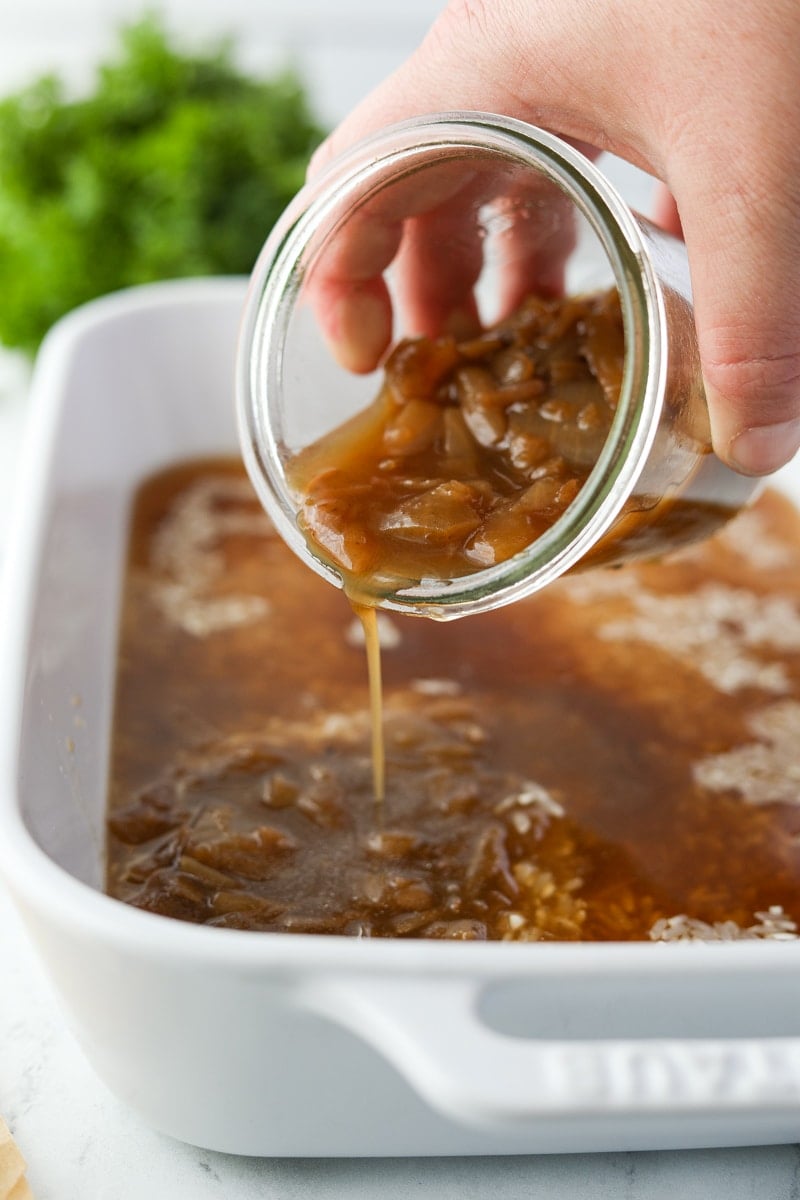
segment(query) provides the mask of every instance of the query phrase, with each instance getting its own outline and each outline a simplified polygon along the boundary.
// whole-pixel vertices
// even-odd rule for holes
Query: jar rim
[[[374,601],[383,608],[446,619],[498,607],[538,590],[572,568],[613,525],[634,488],[655,437],[665,391],[666,364],[665,345],[666,318],[661,287],[649,255],[645,230],[612,184],[590,160],[566,142],[545,130],[499,114],[455,111],[424,115],[382,129],[334,160],[321,175],[303,188],[270,235],[253,271],[240,334],[237,369],[237,405],[243,458],[260,498],[285,541],[318,573],[341,588],[344,580],[333,565],[316,556],[296,523],[296,509],[284,475],[282,447],[269,417],[270,398],[280,393],[284,367],[284,337],[304,275],[301,259],[318,229],[345,198],[392,169],[404,167],[430,150],[495,152],[535,171],[559,187],[586,218],[608,258],[620,296],[624,331],[624,362],[621,391],[611,428],[595,465],[572,503],[547,531],[507,561],[449,580],[426,581],[381,593]]]

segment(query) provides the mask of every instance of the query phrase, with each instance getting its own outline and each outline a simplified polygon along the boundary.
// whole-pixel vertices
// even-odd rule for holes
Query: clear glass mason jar
[[[338,366],[324,339],[312,305],[315,274],[330,255],[339,253],[350,222],[357,219],[362,236],[374,218],[414,219],[433,201],[440,212],[461,204],[450,247],[446,223],[438,219],[437,269],[464,256],[464,195],[472,235],[480,239],[483,266],[474,291],[484,324],[494,319],[504,276],[519,270],[520,234],[528,240],[521,257],[535,266],[537,250],[552,272],[552,246],[564,249],[564,288],[568,296],[615,286],[620,296],[625,344],[621,392],[610,431],[589,477],[561,517],[527,548],[506,561],[454,579],[423,579],[373,597],[380,607],[446,619],[495,608],[540,589],[571,569],[657,556],[709,534],[750,499],[757,484],[729,469],[712,452],[694,321],[687,259],[683,245],[631,211],[598,168],[570,145],[537,128],[494,114],[459,112],[430,115],[390,127],[353,148],[302,190],[269,236],[253,272],[241,328],[237,386],[241,449],[254,486],[282,537],[311,568],[340,587],[342,574],[310,546],[297,523],[299,500],[287,481],[286,465],[297,452],[367,405],[379,389],[376,375],[356,375]],[[390,266],[383,276],[393,302],[396,338],[419,332],[405,315],[401,290]]]

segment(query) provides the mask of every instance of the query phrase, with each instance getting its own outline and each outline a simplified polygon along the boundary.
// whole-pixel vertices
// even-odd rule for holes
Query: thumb
[[[693,169],[682,177],[680,170],[670,179],[677,201],[691,266],[696,321],[714,445],[718,455],[743,474],[766,475],[789,461],[800,447],[800,183],[793,150],[784,163],[774,142],[767,162],[762,143],[748,151],[746,142],[739,142],[735,161],[715,162],[712,154],[701,172],[693,155]]]

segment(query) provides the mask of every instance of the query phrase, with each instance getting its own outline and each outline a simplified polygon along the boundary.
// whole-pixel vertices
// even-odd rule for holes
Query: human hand
[[[559,0],[452,0],[415,54],[348,117],[314,156],[312,175],[332,157],[371,132],[414,115],[455,109],[495,111],[542,126],[587,148],[610,150],[655,175],[664,185],[654,216],[668,229],[684,234],[690,261],[698,336],[715,448],[720,457],[745,474],[765,474],[789,460],[800,445],[800,94],[797,84],[800,8],[795,0],[741,0],[732,6],[713,0],[574,0],[567,10]],[[402,244],[403,270],[417,295],[420,332],[435,319],[441,327],[474,318],[472,286],[480,269],[480,242],[465,223],[457,272],[431,272],[443,220],[452,220],[452,196],[463,199],[482,182],[442,172],[441,186],[411,210],[400,206],[365,220],[363,239],[347,238],[351,248],[327,268],[322,285],[328,332],[343,363],[355,371],[373,368],[391,337],[390,300],[381,275]],[[555,281],[559,264],[544,257],[541,241],[534,262],[519,261],[545,289]],[[425,292],[419,262],[437,282]],[[567,253],[564,236],[557,252]]]

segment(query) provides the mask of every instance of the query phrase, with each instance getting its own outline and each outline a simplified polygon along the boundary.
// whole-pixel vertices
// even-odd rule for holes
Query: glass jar
[[[482,267],[474,292],[484,326],[496,318],[505,280],[522,269],[546,271],[552,289],[555,257],[564,261],[563,284],[567,295],[616,286],[620,298],[625,343],[621,390],[610,430],[585,484],[555,523],[521,552],[503,562],[451,579],[419,579],[373,597],[378,606],[444,619],[495,608],[540,589],[571,569],[657,556],[709,534],[740,508],[754,492],[755,482],[728,469],[712,451],[694,321],[687,259],[683,244],[631,211],[593,162],[557,137],[515,120],[491,114],[464,112],[432,115],[390,127],[353,148],[303,189],[270,235],[254,269],[241,330],[237,384],[241,445],[245,463],[259,496],[282,536],[310,567],[340,587],[342,574],[309,545],[297,522],[299,499],[287,481],[286,464],[303,448],[368,404],[378,389],[375,375],[357,375],[336,364],[314,313],[315,281],[332,255],[341,254],[354,220],[363,239],[436,210],[435,269],[461,271],[479,239]],[[395,310],[394,337],[419,333],[405,307],[396,262],[381,275]],[[353,288],[359,288],[357,241],[350,238]],[[452,245],[445,217],[452,210]]]

